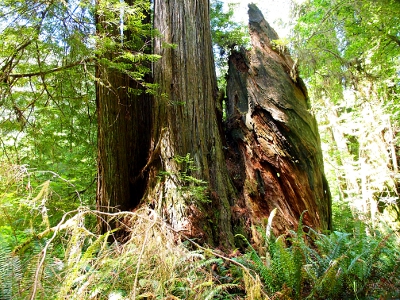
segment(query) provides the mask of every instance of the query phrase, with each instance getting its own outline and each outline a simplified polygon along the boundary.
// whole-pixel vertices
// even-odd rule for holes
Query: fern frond
[[[225,293],[223,292],[225,292],[230,289],[234,289],[239,287],[239,285],[235,284],[221,284],[214,287],[211,291],[207,292],[207,294],[204,299],[207,300],[216,299],[214,298],[216,295],[221,296]]]
[[[15,298],[19,291],[19,287],[23,277],[23,272],[20,260],[18,256],[13,256],[12,253],[11,248],[0,240],[0,299],[4,299],[6,300]]]

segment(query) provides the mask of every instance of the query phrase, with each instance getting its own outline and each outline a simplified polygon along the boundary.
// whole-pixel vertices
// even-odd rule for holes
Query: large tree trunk
[[[109,66],[109,62],[122,62],[114,60],[120,53],[111,52],[105,53],[106,63],[96,66],[96,95],[98,126],[98,173],[97,196],[97,206],[99,210],[107,212],[126,211],[131,210],[137,207],[144,193],[147,177],[141,172],[146,163],[150,146],[151,134],[151,114],[152,100],[150,96],[144,93],[144,89],[140,82],[133,80],[129,75]],[[118,38],[120,34],[119,28],[106,22],[102,16],[97,16],[98,34],[111,36],[114,34]],[[109,218],[103,216],[100,221],[101,231],[107,231],[117,226],[114,221],[110,221]],[[132,33],[124,32],[128,37]],[[127,49],[137,51],[140,49]],[[132,0],[129,4],[133,4]]]
[[[130,95],[127,91],[128,88],[141,88],[126,75],[107,68],[99,68],[97,77],[110,85],[97,85],[97,107],[99,128],[98,133],[98,170],[97,205],[99,210],[108,212],[127,211],[136,208],[142,197],[146,183],[146,177],[139,175],[146,162],[150,141],[150,124],[151,118],[150,107],[151,103],[149,98],[145,95],[139,96]],[[115,226],[103,217],[101,224],[103,232]],[[138,110],[141,114],[137,115]]]
[[[155,37],[153,52],[163,57],[154,66],[153,72],[155,81],[159,86],[154,102],[142,95],[138,96],[129,95],[128,88],[140,88],[127,76],[104,66],[98,67],[97,102],[99,127],[98,140],[98,170],[99,174],[97,198],[98,207],[103,211],[132,210],[140,206],[148,206],[154,208],[174,229],[200,241],[229,247],[233,245],[233,235],[231,227],[231,213],[229,200],[233,200],[235,196],[233,186],[229,178],[222,149],[221,134],[218,127],[215,107],[217,90],[211,39],[208,0],[196,1],[173,1],[167,2],[155,0],[154,5],[154,26],[161,33],[161,37]],[[103,230],[117,225],[106,219],[101,221]],[[108,59],[113,59],[112,53]]]
[[[285,49],[273,45],[278,36],[264,19],[261,13],[255,5],[249,5],[250,29],[252,50],[236,52],[230,55],[227,92],[228,100],[227,107],[228,111],[227,134],[230,145],[230,157],[241,160],[241,167],[230,164],[232,172],[236,174],[236,185],[245,201],[245,209],[252,224],[261,224],[274,208],[279,209],[273,227],[276,234],[284,233],[288,228],[296,227],[302,213],[307,211],[302,218],[305,224],[318,229],[327,229],[331,227],[330,193],[324,174],[322,155],[316,121],[308,110],[307,93],[303,82],[297,75],[296,66]]]
[[[155,100],[153,131],[153,156],[156,160],[151,167],[147,198],[149,202],[153,202],[160,214],[176,229],[203,242],[232,246],[233,240],[230,205],[235,196],[233,186],[229,178],[223,155],[221,137],[217,121],[216,110],[217,88],[212,49],[208,0],[187,1],[173,0],[169,2],[154,0],[154,25],[163,36],[155,39],[154,52],[163,56],[154,66],[154,81],[159,84],[159,97]],[[196,182],[195,178],[202,180],[207,183]],[[160,171],[164,172],[160,180]],[[203,195],[202,186],[206,188]]]

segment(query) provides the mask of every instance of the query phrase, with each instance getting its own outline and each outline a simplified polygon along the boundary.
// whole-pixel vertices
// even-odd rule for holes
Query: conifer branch
[[[85,59],[78,61],[77,61],[68,65],[63,66],[50,69],[46,70],[28,73],[16,73],[8,74],[7,77],[14,78],[29,78],[39,76],[44,76],[53,73],[65,70],[70,69],[79,65],[83,65],[94,60],[93,58],[87,58],[89,59]]]

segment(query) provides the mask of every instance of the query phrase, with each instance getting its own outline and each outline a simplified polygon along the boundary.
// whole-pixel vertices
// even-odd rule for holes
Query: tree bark
[[[111,67],[106,63],[99,63],[96,67],[96,95],[98,126],[98,172],[97,197],[97,208],[102,211],[109,212],[132,210],[138,206],[145,189],[147,178],[141,171],[145,165],[149,152],[151,136],[151,120],[152,98],[144,92],[143,86],[128,75],[117,69]],[[108,31],[109,35],[114,34],[118,37],[120,33],[116,26],[107,24],[102,17],[98,15],[97,20],[100,34]],[[101,231],[105,232],[116,227],[115,221],[110,221],[106,217],[100,220]],[[104,55],[108,62],[114,61],[118,53],[109,52]],[[123,33],[129,36],[130,32]],[[128,49],[137,51],[139,49]],[[133,1],[128,4],[132,5]]]
[[[146,200],[153,203],[159,212],[175,229],[209,244],[219,244],[228,247],[233,245],[230,204],[235,195],[225,164],[221,138],[216,113],[216,104],[217,88],[212,49],[208,0],[188,1],[173,0],[169,2],[154,0],[154,25],[163,36],[154,40],[154,52],[163,56],[154,66],[154,78],[159,87],[159,92],[155,102],[153,124],[153,152],[160,145],[156,163],[152,164]],[[203,186],[193,178],[205,180],[207,188],[205,192],[209,202],[194,188]],[[179,158],[188,156],[186,160],[179,162]],[[164,174],[160,180],[160,169]]]
[[[229,61],[227,95],[228,137],[230,149],[230,157],[240,157],[241,166],[230,163],[231,175],[236,176],[235,185],[240,191],[245,203],[242,207],[252,224],[262,224],[274,208],[279,209],[273,224],[275,234],[280,234],[291,228],[295,228],[304,211],[303,223],[316,229],[329,229],[331,225],[331,212],[329,188],[324,175],[322,155],[319,135],[315,118],[308,110],[308,101],[306,87],[297,74],[296,66],[286,50],[273,45],[278,36],[265,20],[256,5],[249,5],[250,29],[252,48],[249,52],[244,50],[231,54]]]

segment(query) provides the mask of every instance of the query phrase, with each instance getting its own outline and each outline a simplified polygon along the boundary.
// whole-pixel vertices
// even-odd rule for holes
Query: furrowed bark
[[[157,163],[151,167],[147,199],[153,202],[157,209],[172,226],[190,236],[211,244],[220,244],[228,247],[233,245],[233,236],[231,228],[231,216],[229,200],[234,197],[234,191],[226,169],[216,114],[216,104],[217,88],[212,49],[209,14],[209,4],[207,0],[193,1],[165,1],[155,0],[154,5],[154,25],[163,36],[155,39],[154,52],[163,56],[154,66],[155,82],[159,84],[159,95],[156,100],[154,110],[153,144],[161,143],[161,149]],[[207,204],[191,191],[199,183],[189,182],[181,176],[187,171],[192,177],[200,179],[207,183],[207,196],[211,202]],[[187,156],[194,160],[189,167],[188,162],[178,163],[177,158]],[[156,177],[163,171],[162,180]],[[189,186],[187,190],[181,187]]]
[[[151,132],[152,97],[144,92],[145,88],[127,74],[115,68],[111,67],[109,63],[104,63],[100,60],[96,67],[96,95],[98,126],[98,167],[97,204],[98,210],[105,212],[126,211],[135,209],[139,204],[145,190],[147,179],[147,173],[143,172],[143,168],[146,164],[149,155]],[[106,31],[113,32],[119,35],[119,29],[114,25],[110,25],[105,22],[102,16],[97,16],[97,22],[100,35]],[[111,221],[105,217],[99,220],[102,233],[117,226],[115,220]],[[103,55],[109,62],[114,61],[118,54],[111,51]],[[123,32],[129,38],[130,32]],[[129,71],[135,70],[133,66]],[[129,5],[134,5],[132,0]]]

